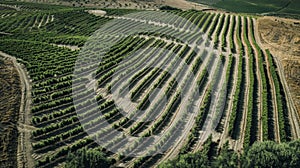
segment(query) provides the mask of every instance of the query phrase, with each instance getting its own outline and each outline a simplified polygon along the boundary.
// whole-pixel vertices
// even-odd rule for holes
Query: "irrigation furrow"
[[[185,131],[184,133],[179,140],[176,140],[177,148],[173,148],[167,152],[167,157],[163,158],[161,161],[168,159],[171,157],[175,157],[174,156],[179,150],[181,146],[184,141],[182,140],[185,139],[188,135],[189,131]],[[193,94],[193,89],[196,84],[195,78],[192,87],[190,87],[189,91],[187,96],[183,96],[186,98],[184,99],[185,101],[189,100],[189,96],[190,98]],[[188,124],[184,130],[190,130],[192,128],[194,121],[194,120],[193,116],[195,115],[189,115],[190,119],[187,121],[193,121],[193,122],[188,122]],[[172,119],[173,121],[169,128],[167,128],[167,130],[171,128],[174,123],[176,123],[176,121],[180,120],[180,117],[182,116],[174,114],[176,118]],[[179,108],[175,113],[180,114],[182,113],[178,112],[186,109],[180,106]],[[188,103],[184,103],[182,104],[186,104]],[[132,164],[131,162],[130,165]]]
[[[262,141],[263,139],[263,130],[262,121],[263,103],[262,92],[263,88],[261,74],[259,66],[259,60],[261,60],[257,57],[259,56],[256,46],[254,44],[253,38],[250,38],[254,32],[251,31],[254,30],[250,27],[254,27],[253,22],[251,23],[252,18],[248,18],[247,16],[248,26],[248,38],[254,52],[254,54],[256,62],[256,73],[258,84],[258,100],[257,104],[258,108],[257,115],[258,130],[257,135],[258,141]]]
[[[220,81],[216,81],[219,83],[217,90],[216,88],[217,92],[216,90],[217,95],[215,99],[215,100],[218,100],[220,96],[222,87],[222,83],[223,85],[225,81],[225,76],[227,75],[222,75],[222,77]],[[201,140],[197,142],[196,147],[195,146],[194,151],[200,150],[202,145],[204,142],[203,140],[209,136],[209,135],[203,135],[201,136],[205,138],[201,141]],[[220,48],[219,46],[217,49],[218,52],[216,53],[220,55],[224,54]],[[215,109],[218,103],[214,103],[213,107],[215,108],[211,109],[210,110],[211,112],[212,110],[214,114],[215,110]],[[228,59],[226,59],[226,60],[223,66],[226,67],[228,66]],[[227,58],[230,55],[230,53],[228,50],[225,54]],[[212,35],[213,38],[217,32],[217,29],[215,29],[213,34]],[[211,47],[215,46],[214,45],[214,41],[211,41]],[[223,73],[226,72],[224,69]],[[215,70],[211,72],[216,72]],[[224,29],[224,26],[221,28]],[[221,38],[220,36],[219,38]],[[216,102],[218,101],[214,101]]]
[[[234,99],[235,91],[237,86],[238,70],[238,63],[240,58],[239,57],[239,53],[236,54],[238,55],[234,55],[235,61],[234,73],[232,90],[229,96],[228,107],[228,108],[226,111],[223,131],[220,136],[219,149],[225,143],[228,137],[228,128],[229,124],[230,116],[232,112],[232,107]],[[236,49],[237,47],[238,49],[237,38],[235,35],[233,41]],[[232,24],[233,24],[233,21],[231,20],[235,19],[236,21],[236,17],[233,15],[231,15],[230,21],[230,25]],[[233,34],[236,34],[237,26],[239,25],[235,24],[233,32]],[[226,38],[226,41],[230,42],[230,34],[228,34]],[[229,53],[231,52],[229,44],[227,48],[227,53]]]
[[[247,57],[245,58],[246,62],[246,70],[245,75],[246,73],[246,78],[244,98],[244,104],[243,109],[242,122],[240,127],[241,127],[239,135],[239,140],[236,142],[238,143],[236,146],[236,151],[241,151],[243,148],[245,134],[246,130],[247,116],[247,109],[249,102],[248,103],[249,87],[250,80],[249,78],[250,74],[249,69],[249,63],[248,59],[249,53],[245,40],[243,36],[244,32],[244,29],[241,29],[241,40],[243,44],[245,51],[244,57]],[[241,25],[245,24],[244,21],[245,20],[241,18]]]

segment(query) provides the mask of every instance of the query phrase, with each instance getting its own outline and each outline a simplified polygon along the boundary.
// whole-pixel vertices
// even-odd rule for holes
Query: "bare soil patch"
[[[278,17],[263,17],[258,19],[258,30],[257,28],[261,41],[265,48],[268,48],[281,64],[282,65],[284,74],[286,79],[289,86],[290,91],[297,110],[298,114],[300,114],[300,22],[299,20],[276,18]]]
[[[106,15],[106,11],[100,10],[89,10],[88,13],[93,14],[97,16],[102,16]]]
[[[204,5],[188,1],[184,0],[164,0],[163,3],[163,5],[166,5],[174,7],[181,9],[186,9],[184,10],[191,9],[201,10],[209,8],[211,8]]]

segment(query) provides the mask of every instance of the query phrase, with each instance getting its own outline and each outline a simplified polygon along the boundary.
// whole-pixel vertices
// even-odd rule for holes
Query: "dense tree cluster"
[[[193,154],[189,153],[189,154],[180,155],[175,159],[164,163],[159,166],[161,168],[171,168],[178,167],[182,168],[197,167],[226,167],[230,168],[241,167],[245,168],[256,167],[267,168],[271,167],[290,168],[295,168],[300,166],[300,140],[296,140],[288,143],[284,143],[278,144],[272,141],[258,142],[255,143],[249,148],[239,155],[237,153],[230,149],[228,144],[226,144],[216,154],[212,156],[212,152],[209,152],[209,144],[206,144],[202,150]]]
[[[65,168],[84,168],[82,167],[89,168],[102,168],[109,167],[112,163],[112,161],[107,159],[104,154],[100,151],[99,150],[83,148],[84,149],[79,150],[74,154],[75,153],[71,153],[68,155],[68,159],[65,165]]]

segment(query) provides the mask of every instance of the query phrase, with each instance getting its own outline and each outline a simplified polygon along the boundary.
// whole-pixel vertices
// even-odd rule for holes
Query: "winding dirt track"
[[[284,88],[284,91],[286,95],[286,98],[289,111],[289,117],[292,129],[293,140],[294,139],[298,139],[300,136],[300,127],[299,123],[300,123],[299,119],[300,119],[295,107],[290,91],[289,91],[287,82],[285,76],[284,77],[283,67],[281,63],[277,58],[275,55],[274,60],[275,62],[278,67],[278,73],[281,81]],[[261,37],[258,31],[258,25],[256,22],[256,20],[254,20],[254,26],[255,26],[254,30],[255,38],[257,42],[258,45],[263,47],[264,46],[261,41]]]
[[[1,32],[0,33],[0,34],[7,35],[13,35],[11,33]]]
[[[271,87],[272,93],[272,102],[274,110],[273,111],[274,119],[274,123],[275,129],[274,127],[275,140],[276,142],[280,142],[280,136],[279,125],[277,104],[276,91],[274,84],[274,81],[270,71],[270,63],[269,63],[267,54],[265,50],[262,50],[263,53],[265,57],[266,63],[268,68],[267,69],[267,73]],[[257,40],[258,42],[258,39]]]
[[[292,134],[294,139],[298,139],[300,137],[300,133],[299,116],[296,109],[295,110],[295,105],[292,98],[288,88],[287,87],[288,85],[283,72],[283,68],[280,62],[280,60],[279,62],[275,56],[274,58],[275,62],[278,66],[279,67],[278,70],[281,81],[283,83],[284,91],[287,97],[286,96],[287,103],[289,110],[289,118],[291,123],[292,129]]]
[[[26,168],[30,168],[34,167],[34,162],[31,155],[32,153],[32,148],[30,140],[30,133],[32,129],[34,129],[30,124],[30,113],[31,97],[31,93],[30,82],[26,71],[24,67],[18,63],[17,62],[16,58],[12,56],[1,51],[0,50],[0,54],[4,57],[10,58],[12,61],[19,74],[21,82],[22,89],[22,93],[20,109],[18,127],[19,134],[18,141],[18,150],[17,155],[18,167]]]
[[[18,6],[14,5],[0,4],[0,6],[11,8],[16,10],[17,11],[21,11],[21,10]]]

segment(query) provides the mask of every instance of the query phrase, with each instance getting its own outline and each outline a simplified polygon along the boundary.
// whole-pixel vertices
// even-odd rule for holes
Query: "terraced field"
[[[84,148],[93,148],[104,152],[106,157],[114,159],[113,166],[130,167],[144,167],[155,166],[164,161],[175,157],[180,154],[200,151],[210,135],[220,148],[228,141],[232,149],[240,151],[250,146],[257,141],[265,141],[288,142],[299,137],[299,118],[293,108],[277,64],[270,52],[259,45],[259,38],[255,32],[256,18],[226,13],[214,13],[195,11],[128,11],[108,10],[105,16],[95,16],[88,13],[86,9],[72,8],[63,10],[57,7],[46,9],[37,6],[33,8],[24,8],[19,11],[10,9],[0,10],[0,51],[16,57],[18,62],[26,67],[30,85],[30,108],[29,112],[30,129],[19,143],[26,141],[31,142],[21,156],[28,157],[17,164],[26,166],[32,159],[37,167],[46,167],[61,166],[66,160],[69,153]],[[130,100],[130,104],[123,103],[123,99]],[[115,25],[105,29],[110,24]],[[117,92],[121,95],[114,97]],[[100,138],[101,143],[97,143]]]

